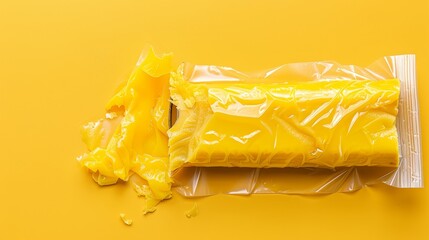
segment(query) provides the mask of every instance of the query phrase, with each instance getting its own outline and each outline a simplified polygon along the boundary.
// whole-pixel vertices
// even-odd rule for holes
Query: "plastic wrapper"
[[[392,186],[406,188],[422,187],[420,134],[415,72],[415,55],[401,55],[382,58],[366,68],[329,62],[313,62],[288,64],[262,72],[247,74],[225,67],[182,64],[170,80],[172,101],[178,110],[178,119],[168,132],[170,166],[177,191],[184,196],[204,196],[219,193],[241,194],[262,193],[289,193],[310,194],[354,191],[368,184],[383,183]]]

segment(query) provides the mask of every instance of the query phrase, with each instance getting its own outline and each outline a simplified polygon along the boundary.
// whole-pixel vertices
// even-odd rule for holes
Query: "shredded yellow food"
[[[118,92],[111,98],[106,107],[106,113],[105,117],[95,122],[90,122],[83,127],[82,137],[89,151],[78,158],[81,164],[93,172],[93,178],[99,185],[109,185],[114,184],[119,180],[128,181],[131,174],[136,174],[145,180],[144,185],[138,186],[143,190],[139,193],[145,196],[147,201],[144,213],[153,212],[157,204],[164,199],[171,198],[171,181],[168,170],[169,162],[168,158],[167,135],[169,111],[169,79],[172,66],[172,55],[168,54],[158,57],[151,48],[146,56],[140,60],[128,80]]]

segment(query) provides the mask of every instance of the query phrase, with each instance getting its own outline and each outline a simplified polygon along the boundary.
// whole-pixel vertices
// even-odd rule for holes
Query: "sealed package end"
[[[178,192],[187,196],[203,196],[221,192],[235,194],[266,193],[300,193],[304,194],[354,191],[367,184],[382,183],[398,187],[422,187],[420,137],[415,72],[415,55],[402,55],[382,58],[366,68],[340,65],[334,62],[314,62],[287,64],[261,73],[247,74],[225,67],[182,64],[170,80],[170,96],[178,111],[178,120],[168,132],[170,165]]]

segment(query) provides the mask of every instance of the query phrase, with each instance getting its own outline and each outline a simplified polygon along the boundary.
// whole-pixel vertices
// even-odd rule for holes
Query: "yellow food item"
[[[128,80],[110,100],[107,105],[105,118],[89,123],[83,127],[83,140],[86,144],[90,152],[84,154],[78,158],[81,164],[92,171],[94,180],[101,185],[108,185],[116,183],[118,179],[128,181],[131,174],[136,174],[145,180],[144,191],[140,192],[147,198],[147,207],[143,212],[153,211],[156,203],[171,196],[171,180],[169,175],[168,166],[167,133],[169,117],[169,80],[172,63],[172,55],[168,54],[161,57],[156,56],[151,48],[145,58],[141,58]]]
[[[170,82],[172,99],[180,113],[177,122],[168,132],[169,136],[170,169],[174,170],[183,166],[202,166],[206,167],[221,166],[253,167],[257,168],[268,167],[326,167],[331,168],[343,166],[389,166],[394,167],[398,165],[398,139],[395,124],[399,94],[399,83],[398,79],[382,80],[324,80],[304,82],[291,82],[265,83],[255,80],[230,83],[210,81],[204,82],[188,82],[179,69],[179,73],[173,75]]]
[[[197,203],[194,203],[192,207],[192,208],[185,212],[185,216],[188,218],[195,217],[197,216],[199,211]]]
[[[131,226],[133,224],[133,220],[127,217],[126,216],[124,213],[120,213],[120,217],[124,224],[128,226]]]

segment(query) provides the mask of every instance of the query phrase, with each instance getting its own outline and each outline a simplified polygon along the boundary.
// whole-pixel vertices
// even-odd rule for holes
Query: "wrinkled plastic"
[[[182,166],[200,166],[271,167],[310,167],[371,166],[398,166],[398,141],[395,123],[399,93],[399,81],[395,79],[379,81],[367,80],[328,80],[297,83],[225,83],[193,84],[179,78],[172,84],[174,91],[180,92],[180,96],[176,94],[172,95],[181,113],[177,124],[170,129],[170,162],[172,170]],[[194,102],[186,105],[185,102]]]
[[[422,187],[420,136],[416,87],[414,55],[402,55],[382,58],[366,68],[327,62],[313,62],[288,64],[261,73],[246,74],[227,67],[203,66],[183,64],[171,80],[171,97],[179,112],[178,120],[169,131],[170,170],[174,171],[173,175],[177,191],[184,196],[202,196],[220,193],[240,194],[261,193],[298,193],[303,194],[345,192],[357,190],[368,184],[381,183],[402,188]]]
[[[133,174],[139,176],[133,183],[138,195],[145,196],[147,201],[144,213],[155,211],[155,206],[161,201],[171,197],[171,186],[172,182],[168,170],[167,130],[169,123],[169,79],[172,66],[172,54],[167,54],[157,57],[151,47],[147,52],[143,53],[134,70],[129,78],[110,100],[107,105],[105,117],[95,122],[91,122],[83,126],[82,137],[89,151],[78,158],[80,163],[91,171],[94,180],[100,185],[109,185],[114,184],[119,180],[128,181]]]

